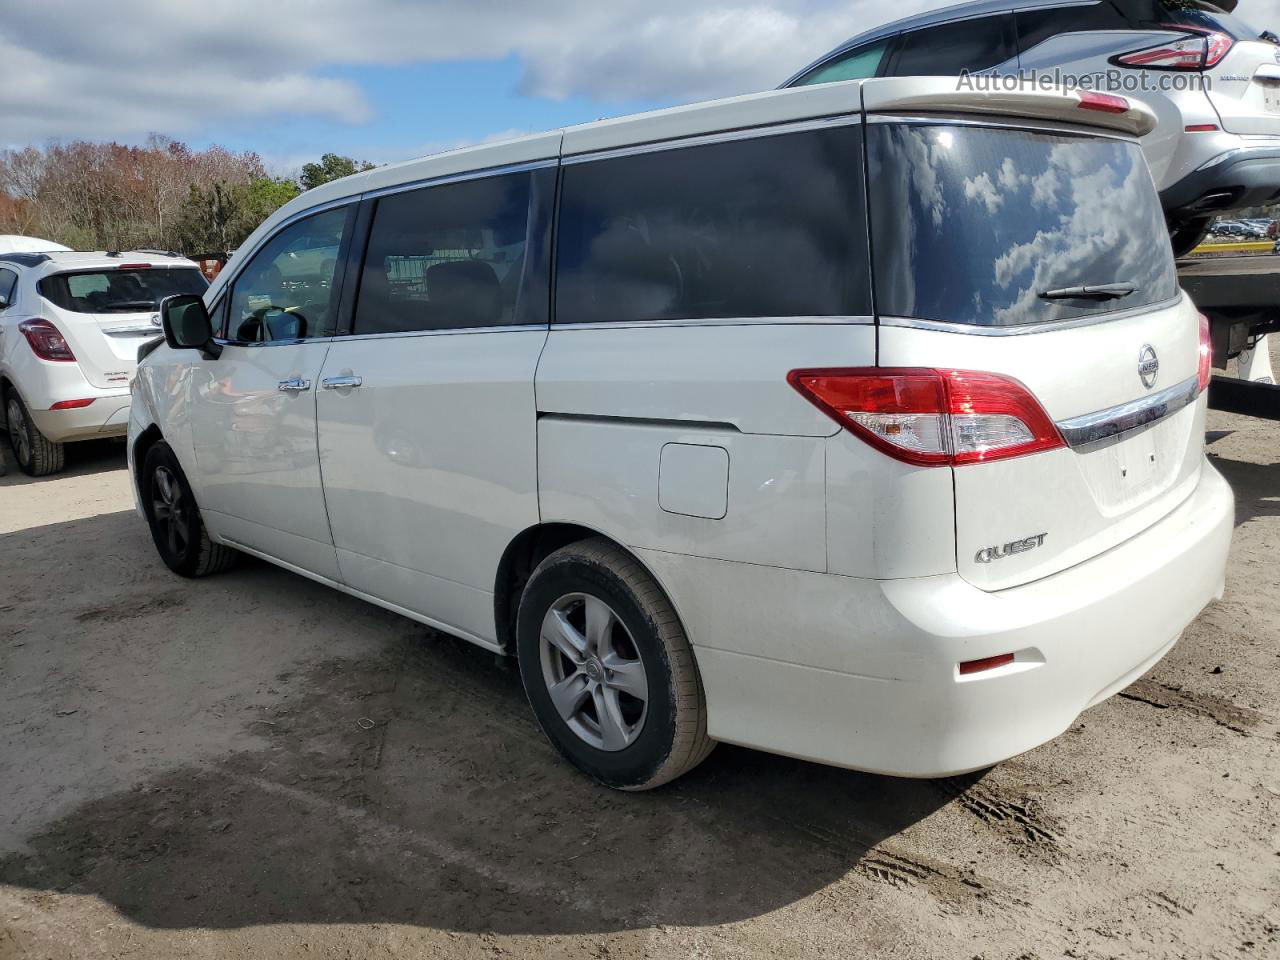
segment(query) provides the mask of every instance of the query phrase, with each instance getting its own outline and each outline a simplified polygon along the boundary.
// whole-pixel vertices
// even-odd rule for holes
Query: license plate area
[[[1262,77],[1255,77],[1255,82],[1259,84],[1262,94],[1264,108],[1270,113],[1280,114],[1280,78]]]

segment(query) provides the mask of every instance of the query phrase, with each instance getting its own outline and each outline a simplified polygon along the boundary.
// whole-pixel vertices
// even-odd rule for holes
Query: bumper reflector
[[[959,673],[963,676],[988,671],[1014,662],[1015,654],[1007,653],[981,659],[963,662],[959,663]]]

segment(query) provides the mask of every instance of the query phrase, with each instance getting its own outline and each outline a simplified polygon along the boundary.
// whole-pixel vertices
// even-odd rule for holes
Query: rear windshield
[[[73,312],[91,314],[134,313],[157,310],[161,299],[178,294],[202,294],[209,284],[197,268],[149,268],[131,270],[114,269],[101,271],[68,273],[45,277],[38,286],[41,295],[59,308]]]
[[[1140,147],[1131,141],[1003,128],[934,124],[869,124],[867,140],[877,309],[883,315],[1001,327],[1077,318],[1168,301],[1178,293],[1175,268],[1161,207]],[[1064,296],[1064,291],[1110,285],[1103,296]]]

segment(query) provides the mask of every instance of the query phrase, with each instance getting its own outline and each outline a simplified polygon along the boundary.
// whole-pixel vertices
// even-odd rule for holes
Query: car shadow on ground
[[[57,474],[47,477],[32,477],[23,472],[19,466],[4,429],[0,430],[0,487],[15,486],[43,483],[63,477],[86,476],[120,469],[126,462],[126,448],[122,439],[112,439],[85,441],[66,445],[66,468]]]
[[[1280,516],[1280,463],[1261,464],[1213,456],[1212,462],[1230,484],[1235,497],[1237,527],[1251,520],[1262,517]]]
[[[704,765],[677,783],[647,794],[620,794],[598,787],[562,762],[534,726],[517,673],[480,649],[398,620],[382,647],[365,657],[325,660],[297,674],[252,679],[281,692],[271,708],[243,718],[257,748],[157,774],[121,792],[95,797],[26,840],[26,850],[0,858],[0,884],[101,897],[133,921],[155,928],[235,928],[268,923],[402,923],[469,932],[561,934],[673,925],[719,924],[765,914],[807,897],[853,871],[890,883],[939,884],[973,896],[950,868],[905,856],[884,841],[933,813],[981,777],[912,781],[849,772],[721,745]],[[253,565],[244,581],[269,592],[293,583],[302,591],[323,589],[282,571]],[[198,713],[173,722],[201,723]]]

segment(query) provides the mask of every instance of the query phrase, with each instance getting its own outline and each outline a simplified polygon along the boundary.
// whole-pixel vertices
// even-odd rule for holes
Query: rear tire
[[[523,684],[537,721],[552,744],[576,767],[608,787],[632,791],[651,789],[675,779],[701,763],[715,746],[707,735],[705,696],[690,644],[667,596],[636,560],[612,542],[599,537],[556,550],[538,565],[523,591],[517,621],[516,644]]]
[[[1169,224],[1171,244],[1175,258],[1181,258],[1191,253],[1205,238],[1213,221],[1213,217],[1202,217]]]
[[[169,569],[182,576],[192,578],[206,576],[226,570],[236,562],[238,555],[232,548],[213,542],[207,533],[195,497],[175,455],[167,443],[159,441],[150,448],[145,458],[139,485],[141,497],[157,551]]]
[[[27,474],[34,477],[48,476],[61,471],[65,466],[65,444],[48,440],[34,424],[16,390],[10,389],[4,398],[7,429],[10,443],[19,466]]]

